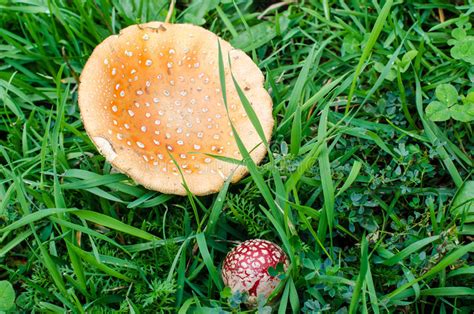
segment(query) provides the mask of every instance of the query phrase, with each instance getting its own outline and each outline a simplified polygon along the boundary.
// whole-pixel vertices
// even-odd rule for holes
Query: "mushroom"
[[[79,105],[85,129],[97,148],[113,166],[147,188],[165,193],[185,195],[184,179],[190,191],[198,196],[217,192],[228,178],[233,182],[240,180],[247,172],[246,167],[225,161],[227,158],[242,159],[231,127],[232,123],[254,161],[258,163],[264,158],[266,151],[242,104],[232,81],[233,75],[251,104],[262,126],[266,140],[270,139],[274,121],[272,114],[272,99],[263,87],[264,77],[260,70],[244,52],[236,49],[213,33],[199,27],[187,24],[170,24],[157,22],[126,27],[117,35],[110,36],[97,46],[84,67],[79,88]],[[218,40],[222,49],[226,82],[228,110],[224,104],[220,83],[218,60]],[[232,75],[228,63],[229,58],[232,64]]]
[[[255,306],[260,298],[267,299],[279,283],[280,279],[269,274],[268,269],[270,267],[276,268],[277,264],[282,263],[285,272],[288,266],[288,258],[282,249],[277,245],[269,241],[260,239],[254,239],[243,242],[235,247],[229,252],[224,260],[222,268],[222,275],[225,285],[231,288],[232,293],[240,292],[248,294],[248,299],[246,303],[251,306]]]

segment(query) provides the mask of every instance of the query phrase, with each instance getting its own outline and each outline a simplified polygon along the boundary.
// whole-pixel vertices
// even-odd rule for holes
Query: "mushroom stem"
[[[169,23],[174,10],[175,5],[176,1],[177,0],[171,0],[170,5],[165,21],[165,23]]]

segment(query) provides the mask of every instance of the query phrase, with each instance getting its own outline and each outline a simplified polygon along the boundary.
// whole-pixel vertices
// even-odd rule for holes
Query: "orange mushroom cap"
[[[147,188],[165,193],[184,195],[183,176],[190,191],[198,196],[218,192],[227,178],[232,175],[232,183],[239,180],[248,172],[245,167],[214,158],[210,155],[242,159],[231,128],[231,121],[254,161],[258,163],[265,157],[266,149],[246,113],[233,84],[227,57],[229,54],[232,65],[232,73],[249,100],[269,141],[274,123],[272,115],[272,100],[263,86],[264,77],[259,69],[245,53],[236,49],[216,35],[200,27],[186,24],[169,24],[156,22],[126,27],[119,35],[112,35],[96,47],[83,69],[79,91],[79,105],[85,129],[98,149],[112,165]],[[218,62],[218,39],[223,53],[228,106],[228,114],[224,104],[220,84]]]

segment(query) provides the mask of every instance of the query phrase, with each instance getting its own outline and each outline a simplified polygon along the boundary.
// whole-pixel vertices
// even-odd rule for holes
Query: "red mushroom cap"
[[[222,275],[224,283],[231,288],[233,293],[238,291],[248,293],[249,298],[246,304],[255,305],[260,295],[267,299],[281,280],[277,277],[271,276],[268,271],[269,267],[276,267],[278,263],[283,263],[284,271],[288,266],[288,258],[282,249],[277,245],[269,241],[260,239],[253,239],[244,242],[235,247],[229,252],[224,260],[222,268]]]

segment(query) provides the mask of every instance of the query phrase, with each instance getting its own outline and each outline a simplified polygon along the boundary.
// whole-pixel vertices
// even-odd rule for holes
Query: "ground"
[[[474,241],[473,121],[474,113],[474,34],[472,27],[473,1],[329,1],[246,1],[214,0],[178,1],[170,20],[174,23],[192,23],[207,28],[249,54],[265,75],[265,86],[273,97],[275,125],[267,156],[258,167],[246,160],[251,175],[217,194],[203,197],[166,195],[145,189],[112,169],[87,138],[78,110],[77,95],[78,77],[93,48],[105,38],[132,24],[165,19],[170,4],[166,1],[41,1],[0,1],[0,311],[22,312],[137,313],[175,312],[214,313],[253,311],[241,304],[245,296],[230,293],[220,278],[221,261],[237,242],[259,237],[279,244],[288,255],[291,263],[269,305],[261,302],[258,311],[342,313],[374,312],[471,313],[474,295]]]

